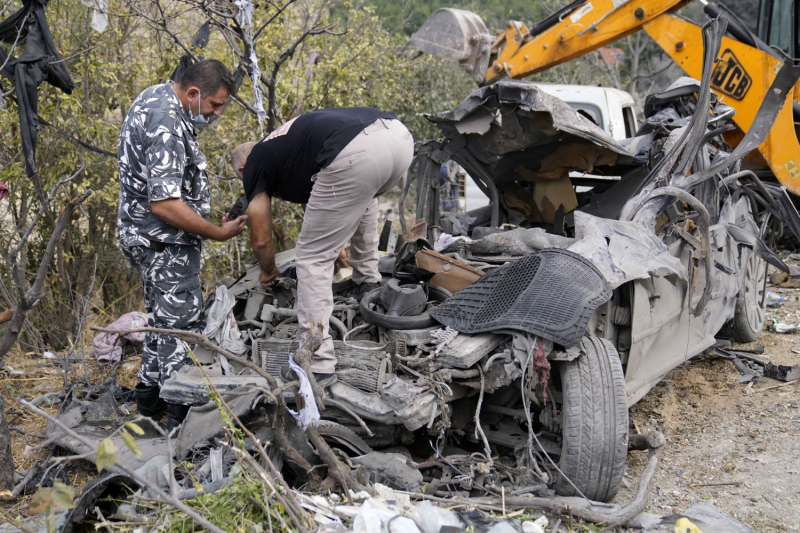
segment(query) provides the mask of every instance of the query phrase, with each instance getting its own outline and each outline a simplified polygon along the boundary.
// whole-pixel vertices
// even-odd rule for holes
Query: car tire
[[[735,305],[734,318],[723,327],[720,336],[731,339],[737,343],[748,343],[757,340],[761,335],[766,317],[766,304],[764,293],[766,289],[767,267],[766,261],[750,250],[744,249],[743,252],[748,254],[745,264],[744,280],[742,289],[737,296]]]
[[[617,350],[609,340],[586,336],[582,342],[582,353],[578,358],[560,364],[560,371],[563,401],[562,408],[562,452],[559,465],[561,473],[555,487],[558,494],[566,496],[578,495],[576,488],[587,498],[598,501],[610,501],[617,493],[622,479],[627,454],[628,436],[628,411],[623,369]]]
[[[373,452],[372,448],[360,437],[354,431],[347,427],[335,422],[327,420],[319,420],[315,425],[320,436],[326,441],[344,446],[356,455],[363,455]]]

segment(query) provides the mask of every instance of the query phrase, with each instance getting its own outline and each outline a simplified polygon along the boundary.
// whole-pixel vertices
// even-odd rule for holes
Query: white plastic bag
[[[301,367],[297,365],[293,358],[293,354],[289,355],[289,365],[291,369],[298,376],[299,384],[299,395],[303,398],[305,406],[301,409],[299,413],[288,408],[288,410],[293,417],[300,422],[304,430],[312,423],[320,420],[320,416],[311,385],[307,376]]]

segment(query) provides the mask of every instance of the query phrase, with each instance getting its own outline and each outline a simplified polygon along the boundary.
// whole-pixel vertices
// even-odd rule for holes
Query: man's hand
[[[220,241],[226,241],[240,234],[244,231],[247,220],[247,215],[242,215],[234,220],[227,220],[227,214],[222,217],[222,224],[219,238],[214,239]]]
[[[263,287],[269,287],[273,285],[276,278],[280,275],[280,271],[276,266],[271,272],[267,272],[262,269],[259,276],[259,281]]]
[[[340,251],[336,260],[336,264],[338,264],[340,268],[348,268],[349,266],[346,249],[348,247],[345,245]]]
[[[154,214],[170,225],[183,231],[197,235],[206,239],[225,241],[243,232],[248,216],[243,215],[232,221],[227,221],[227,217],[223,217],[223,226],[218,226],[203,218],[179,198],[170,198],[151,202],[151,209]]]

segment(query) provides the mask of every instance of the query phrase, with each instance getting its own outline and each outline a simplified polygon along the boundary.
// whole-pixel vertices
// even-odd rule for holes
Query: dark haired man
[[[190,66],[177,83],[170,82],[149,87],[136,98],[123,124],[118,145],[118,163],[120,190],[118,217],[118,232],[123,253],[141,275],[146,307],[149,313],[148,326],[157,328],[202,330],[202,294],[199,277],[201,247],[204,239],[224,241],[242,233],[246,220],[245,215],[229,222],[224,216],[222,225],[218,226],[206,220],[210,213],[210,192],[206,173],[206,159],[197,142],[195,123],[207,123],[210,116],[219,116],[234,89],[234,80],[227,68],[217,60],[202,60]],[[147,333],[136,392],[139,413],[156,419],[167,409],[167,429],[171,430],[182,422],[189,406],[165,403],[159,397],[160,387],[169,376],[191,360],[185,343],[172,337]]]
[[[312,359],[311,371],[321,379],[334,373],[336,361],[328,324],[333,308],[331,285],[335,262],[345,244],[350,241],[350,264],[360,295],[377,286],[381,279],[378,267],[377,197],[390,189],[406,172],[412,162],[414,147],[412,135],[393,113],[365,107],[316,110],[290,120],[259,143],[252,142],[237,146],[232,153],[232,163],[244,186],[249,202],[251,243],[262,270],[259,281],[269,286],[279,274],[274,258],[270,201],[272,197],[306,205],[302,228],[296,245],[297,303],[300,343],[310,338],[312,324],[322,323],[324,340]]]

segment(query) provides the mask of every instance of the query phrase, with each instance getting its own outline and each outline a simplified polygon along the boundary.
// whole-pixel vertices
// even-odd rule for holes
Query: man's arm
[[[217,226],[199,215],[180,199],[176,198],[171,198],[151,202],[151,209],[154,214],[170,225],[186,232],[208,239],[220,241],[225,241],[243,232],[247,218],[244,214],[233,221],[227,221],[224,217],[222,226]]]
[[[255,254],[261,266],[260,282],[268,287],[280,273],[275,262],[275,255],[273,239],[270,197],[264,192],[260,192],[253,197],[248,206],[249,211],[250,239]]]

